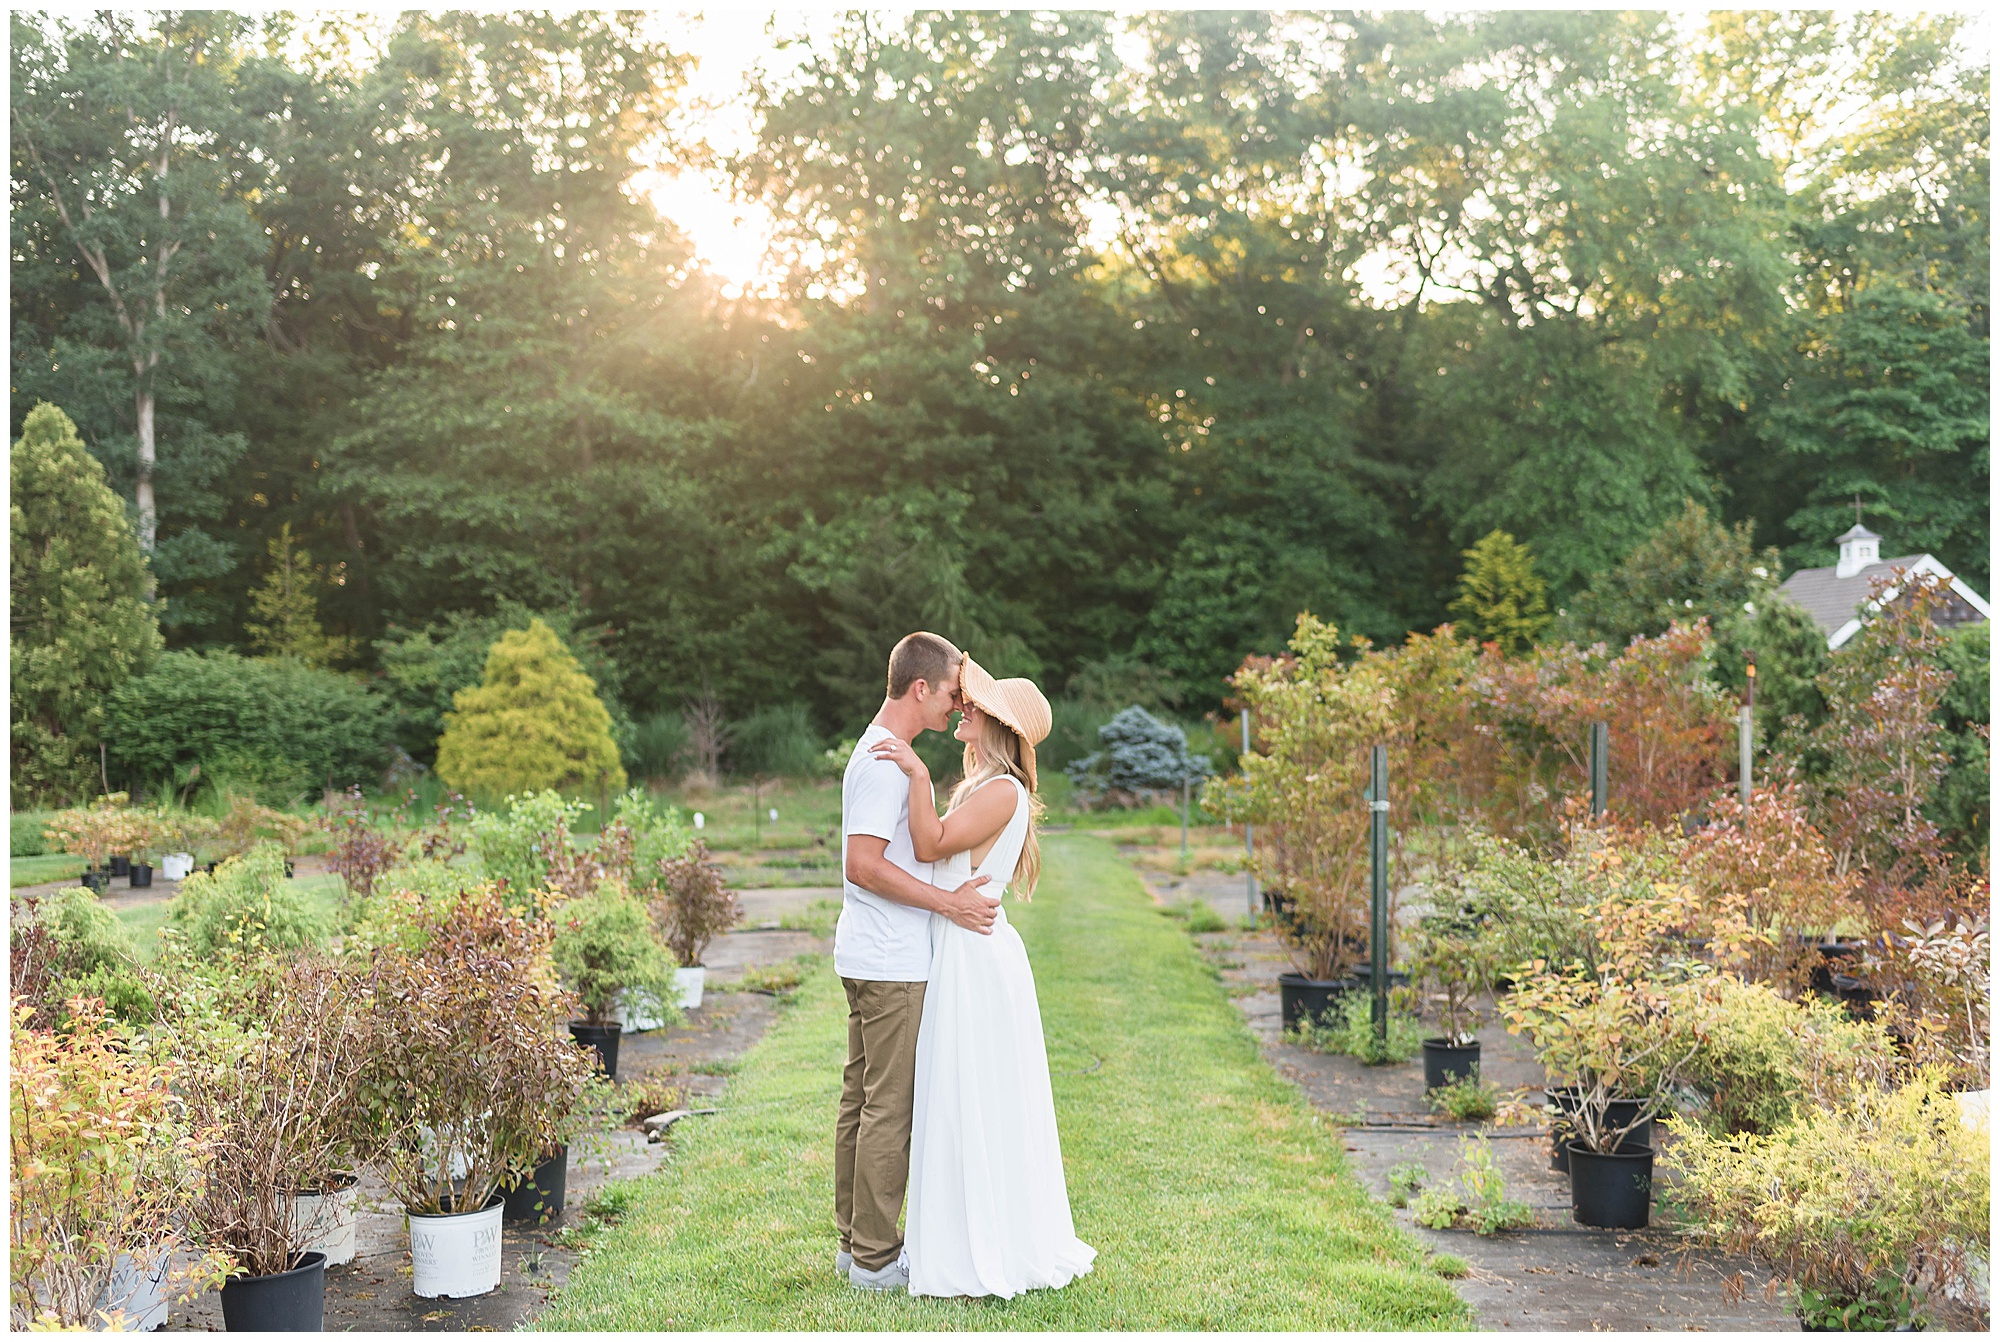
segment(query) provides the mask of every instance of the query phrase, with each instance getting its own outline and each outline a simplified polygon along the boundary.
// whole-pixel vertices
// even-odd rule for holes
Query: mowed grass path
[[[1272,1070],[1179,925],[1158,915],[1137,877],[1103,840],[1068,834],[1049,838],[1043,890],[1032,903],[1009,905],[1035,966],[1077,1233],[1100,1251],[1094,1272],[1067,1288],[1000,1301],[940,1301],[858,1292],[832,1273],[832,1128],[845,1041],[843,993],[829,965],[815,972],[730,1085],[724,1114],[680,1123],[670,1165],[639,1183],[627,1216],[600,1239],[538,1324],[542,1329],[1240,1329],[1432,1329],[1469,1327],[1469,1314],[1447,1283],[1425,1268],[1423,1251],[1368,1198],[1346,1168],[1338,1130],[1321,1122]]]

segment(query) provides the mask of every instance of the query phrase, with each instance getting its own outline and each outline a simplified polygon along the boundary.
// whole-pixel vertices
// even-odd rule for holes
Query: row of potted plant
[[[364,1167],[378,1171],[409,1215],[417,1294],[462,1297],[497,1286],[504,1195],[564,1149],[590,1117],[595,1058],[565,1035],[577,1003],[560,981],[552,950],[557,924],[511,910],[492,885],[397,902],[394,929],[337,955],[312,949],[201,957],[170,932],[155,967],[141,971],[154,1009],[140,1026],[114,1027],[92,1001],[71,1002],[61,1032],[33,1028],[30,1006],[18,1008],[14,1043],[15,1323],[130,1323],[164,1303],[163,1291],[193,1292],[220,1281],[225,1320],[230,1329],[318,1327],[326,1262],[352,1250],[353,1177]],[[40,1112],[104,1114],[94,1145],[39,1120]],[[192,1246],[200,1251],[192,1265],[161,1272]]]
[[[289,855],[313,825],[308,820],[256,804],[245,798],[232,798],[224,816],[212,817],[162,805],[146,808],[131,806],[128,793],[112,793],[87,806],[58,811],[45,823],[44,838],[55,850],[82,857],[87,865],[80,883],[102,894],[113,878],[128,878],[133,888],[150,888],[157,865],[168,880],[180,880],[199,866],[211,870],[223,860],[242,855],[261,842],[278,841]]]
[[[1808,1327],[1882,1327],[1905,1324],[1972,1292],[1971,1274],[1987,1213],[1984,1135],[1959,1122],[1950,1091],[1988,1085],[1987,944],[1983,919],[1911,923],[1868,960],[1889,990],[1862,1006],[1843,994],[1814,990],[1814,969],[1846,949],[1824,936],[1828,897],[1803,889],[1811,879],[1838,879],[1807,829],[1792,844],[1745,861],[1752,822],[1685,847],[1637,833],[1572,831],[1566,855],[1539,863],[1501,847],[1433,888],[1434,911],[1412,938],[1411,972],[1444,1029],[1430,1047],[1476,1069],[1480,993],[1493,989],[1509,1030],[1528,1036],[1546,1073],[1555,1140],[1550,1163],[1569,1172],[1574,1218],[1583,1225],[1632,1229],[1649,1223],[1657,1167],[1673,1174],[1687,1234],[1728,1249],[1761,1253],[1790,1285],[1795,1308]],[[1698,883],[1733,858],[1737,879],[1717,890]],[[1786,880],[1796,884],[1790,916],[1770,914]],[[1535,865],[1528,899],[1508,882]],[[1519,961],[1529,946],[1564,954]],[[1436,1086],[1439,1057],[1430,1057],[1426,1086]]]

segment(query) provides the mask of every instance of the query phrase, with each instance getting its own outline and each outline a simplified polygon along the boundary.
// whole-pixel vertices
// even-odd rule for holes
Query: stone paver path
[[[1435,1250],[1465,1259],[1473,1270],[1456,1284],[1484,1329],[1518,1331],[1794,1331],[1798,1323],[1783,1301],[1766,1297],[1769,1275],[1753,1261],[1686,1249],[1682,1238],[1659,1224],[1638,1233],[1581,1228],[1572,1221],[1567,1175],[1550,1169],[1547,1129],[1540,1124],[1505,1128],[1435,1119],[1424,1102],[1421,1060],[1372,1068],[1346,1056],[1317,1054],[1283,1042],[1276,977],[1291,965],[1272,933],[1230,931],[1198,937],[1275,1068],[1295,1082],[1314,1107],[1346,1123],[1346,1147],[1361,1179],[1379,1197],[1389,1197],[1388,1170],[1411,1161],[1423,1166],[1432,1184],[1452,1180],[1464,1136],[1485,1131],[1511,1197],[1528,1204],[1537,1215],[1534,1228],[1489,1237],[1420,1227],[1409,1208],[1393,1214]],[[1522,1090],[1539,1105],[1544,1075],[1526,1042],[1491,1024],[1480,1031],[1483,1074],[1504,1091]],[[1202,898],[1220,881],[1149,876],[1149,887],[1163,904]],[[1235,917],[1243,907],[1239,876],[1235,905],[1212,899],[1219,913]]]
[[[503,1235],[503,1272],[498,1291],[464,1301],[424,1300],[413,1295],[405,1218],[377,1178],[363,1180],[355,1263],[326,1272],[326,1328],[330,1331],[487,1331],[516,1329],[539,1315],[579,1259],[577,1251],[564,1242],[563,1230],[578,1223],[589,1197],[608,1182],[651,1173],[668,1161],[672,1143],[648,1143],[640,1132],[629,1128],[602,1136],[591,1151],[571,1151],[565,1212],[543,1227],[506,1226]],[[757,993],[710,993],[679,1027],[625,1035],[620,1044],[620,1080],[670,1072],[688,1090],[690,1107],[711,1105],[728,1086],[727,1069],[762,1037],[780,1009],[772,997]],[[831,951],[831,943],[808,933],[747,927],[718,938],[706,956],[711,984],[738,978],[746,968],[779,965],[799,954]],[[220,1296],[210,1293],[171,1309],[167,1330],[221,1330]],[[758,921],[774,921],[827,895],[823,888],[787,892],[759,890]]]

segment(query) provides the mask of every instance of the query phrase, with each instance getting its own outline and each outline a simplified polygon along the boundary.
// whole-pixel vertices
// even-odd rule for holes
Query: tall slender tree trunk
[[[138,540],[142,551],[150,554],[155,548],[157,529],[157,513],[154,489],[154,470],[157,460],[155,425],[155,396],[146,364],[137,364],[134,369],[138,375],[135,402],[137,429],[137,468],[135,494],[138,516]],[[148,363],[157,361],[156,354]]]

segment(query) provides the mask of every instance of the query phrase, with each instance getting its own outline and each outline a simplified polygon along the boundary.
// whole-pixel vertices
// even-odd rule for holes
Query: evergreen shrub
[[[72,422],[54,406],[41,403],[28,413],[10,460],[11,611],[10,672],[11,793],[14,807],[74,802],[99,790],[99,747],[107,728],[104,696],[147,667],[161,646],[156,614],[148,593],[148,573],[121,500],[107,485],[103,466],[87,452]]]
[[[1094,800],[1116,795],[1126,801],[1137,800],[1142,794],[1180,788],[1184,781],[1198,781],[1211,773],[1208,757],[1188,753],[1185,729],[1162,721],[1136,704],[1123,710],[1097,730],[1101,749],[1074,762],[1066,770],[1081,797]]]
[[[290,802],[299,792],[377,782],[388,761],[391,739],[386,705],[379,696],[350,677],[294,662],[249,659],[230,652],[174,652],[163,654],[150,672],[127,682],[110,695],[108,728],[116,776],[154,787],[169,787],[200,763],[203,775],[232,777],[267,804]]]
[[[805,705],[795,702],[766,706],[733,725],[726,757],[733,773],[805,778],[819,772],[822,745]]]
[[[612,718],[614,737],[630,758],[638,749],[635,727],[621,703],[621,668],[604,649],[601,630],[579,629],[573,616],[558,609],[539,614],[518,603],[503,600],[492,614],[452,612],[439,621],[414,630],[392,626],[390,636],[374,642],[382,673],[381,684],[392,708],[397,742],[415,759],[432,762],[457,692],[480,685],[491,649],[503,633],[527,630],[537,618],[542,619],[595,684],[597,695]]]
[[[612,721],[590,678],[545,622],[536,618],[526,630],[503,633],[489,652],[482,683],[454,694],[454,710],[445,716],[445,733],[438,743],[437,772],[448,784],[468,794],[493,796],[543,790],[617,791],[625,788],[626,776],[612,732]]]
[[[181,935],[186,952],[198,963],[250,958],[267,951],[295,949],[317,943],[331,931],[284,874],[284,849],[276,843],[261,843],[244,856],[225,860],[214,873],[191,873],[167,908],[167,927]]]

